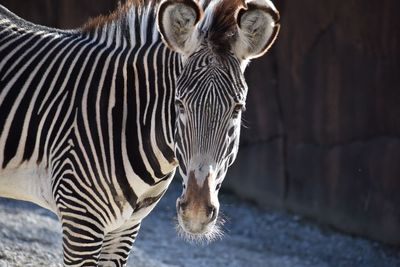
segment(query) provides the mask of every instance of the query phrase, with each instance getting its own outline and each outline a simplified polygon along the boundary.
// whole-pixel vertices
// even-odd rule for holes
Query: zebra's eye
[[[240,112],[244,111],[245,109],[245,108],[244,104],[236,104],[236,105],[232,114],[232,117],[235,119],[239,117]]]
[[[183,113],[185,112],[184,103],[183,105],[182,101],[178,100],[175,100],[175,105],[177,109],[178,112],[182,114]]]

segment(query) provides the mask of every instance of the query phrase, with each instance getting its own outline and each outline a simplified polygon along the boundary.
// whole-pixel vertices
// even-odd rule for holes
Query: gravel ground
[[[180,185],[173,183],[170,189],[157,207],[143,223],[128,266],[143,267],[276,267],[388,267],[400,266],[400,249],[386,246],[379,243],[339,233],[290,214],[263,210],[249,203],[241,201],[232,195],[221,193],[220,199],[222,210],[227,221],[225,225],[225,237],[208,245],[198,245],[187,243],[177,236],[174,226],[175,200],[180,193]],[[60,228],[56,217],[48,211],[29,203],[4,199],[0,199],[0,267],[29,266],[61,266],[61,245]]]

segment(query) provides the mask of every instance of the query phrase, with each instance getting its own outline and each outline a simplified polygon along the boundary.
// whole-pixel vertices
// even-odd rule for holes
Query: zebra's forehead
[[[201,21],[197,26],[200,33],[204,39],[206,41],[213,47],[216,52],[223,52],[230,51],[231,45],[236,39],[238,34],[237,19],[237,15],[240,10],[246,7],[245,0],[201,0],[200,4],[204,10],[204,14]]]
[[[241,102],[245,100],[247,93],[247,85],[242,71],[240,67],[240,61],[231,53],[224,53],[224,55],[217,54],[211,49],[204,44],[200,49],[193,54],[187,61],[181,76],[178,81],[177,96],[179,99],[192,94],[199,96],[201,93],[203,96],[208,95],[215,96],[216,98],[229,96],[234,102]]]
[[[205,10],[210,7],[213,6],[220,4],[225,1],[228,2],[229,2],[233,5],[239,6],[239,5],[243,6],[247,5],[244,3],[247,1],[243,0],[199,0],[199,3],[201,7]]]

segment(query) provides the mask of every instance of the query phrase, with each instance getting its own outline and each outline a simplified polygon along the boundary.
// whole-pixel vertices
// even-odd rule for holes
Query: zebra
[[[218,222],[219,207],[218,193],[228,168],[234,161],[238,152],[241,121],[248,89],[244,77],[245,68],[251,59],[262,56],[273,44],[279,32],[279,13],[270,0],[166,0],[160,1],[128,0],[113,13],[92,19],[81,28],[70,30],[61,30],[33,24],[18,17],[4,7],[0,7],[0,196],[33,202],[57,214],[62,227],[63,266],[125,266],[142,221],[151,211],[165,193],[177,168],[182,178],[182,194],[176,202],[179,231],[189,239],[210,241],[222,234]]]

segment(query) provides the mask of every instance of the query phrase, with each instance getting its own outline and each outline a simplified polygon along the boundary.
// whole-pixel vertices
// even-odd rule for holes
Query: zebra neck
[[[119,61],[114,83],[116,88],[110,86],[108,95],[115,96],[114,112],[121,115],[113,117],[113,124],[121,125],[122,133],[121,140],[122,152],[121,157],[124,162],[129,162],[129,168],[144,181],[149,184],[154,184],[168,176],[175,168],[177,164],[174,151],[174,142],[173,137],[175,125],[175,111],[174,104],[176,80],[181,70],[181,59],[179,55],[165,46],[157,29],[155,19],[154,8],[144,7],[140,9],[133,7],[119,19],[104,23],[86,33],[103,46],[119,55]]]

